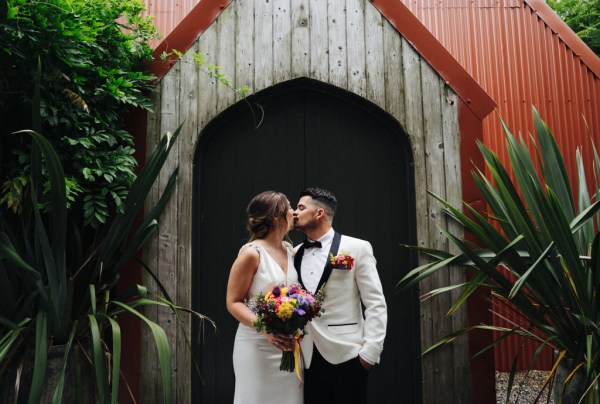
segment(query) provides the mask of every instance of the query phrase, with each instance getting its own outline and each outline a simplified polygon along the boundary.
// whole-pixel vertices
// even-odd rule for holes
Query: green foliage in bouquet
[[[465,203],[466,214],[439,197],[433,196],[445,206],[445,212],[475,238],[476,244],[441,229],[444,234],[459,250],[456,254],[436,249],[413,247],[430,258],[430,262],[414,269],[399,282],[401,286],[408,287],[440,270],[453,266],[463,267],[469,274],[466,284],[452,285],[431,291],[428,296],[459,289],[461,293],[450,309],[450,315],[478,289],[488,290],[502,309],[512,311],[519,320],[510,327],[499,327],[488,324],[474,325],[446,337],[431,347],[428,351],[450,342],[460,335],[474,329],[495,330],[499,336],[487,349],[491,348],[512,333],[536,340],[540,346],[531,359],[533,364],[542,347],[548,346],[558,351],[557,361],[571,359],[574,367],[568,370],[583,372],[586,382],[585,403],[600,403],[598,380],[600,373],[600,270],[598,226],[598,212],[600,208],[600,160],[595,153],[595,183],[593,189],[589,189],[581,155],[577,150],[578,182],[571,182],[562,156],[551,132],[534,109],[533,114],[537,138],[532,140],[533,154],[521,136],[518,141],[503,122],[510,168],[505,167],[494,153],[483,144],[478,144],[489,172],[489,176],[478,170],[472,174],[490,212],[480,212]],[[497,306],[493,314],[500,315]]]

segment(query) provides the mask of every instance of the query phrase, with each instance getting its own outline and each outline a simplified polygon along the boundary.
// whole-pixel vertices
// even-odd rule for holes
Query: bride
[[[257,333],[252,324],[256,317],[246,304],[248,300],[260,293],[264,293],[276,284],[290,284],[299,282],[293,263],[292,246],[283,240],[293,225],[293,210],[287,197],[280,192],[266,191],[252,198],[247,208],[248,220],[247,227],[250,234],[250,241],[242,247],[231,268],[227,288],[226,305],[229,312],[240,322],[234,341],[233,358],[234,373],[236,377],[234,403],[262,404],[278,401],[299,404],[303,402],[303,390],[300,382],[294,373],[279,370],[282,351],[293,350],[293,341],[288,335]]]

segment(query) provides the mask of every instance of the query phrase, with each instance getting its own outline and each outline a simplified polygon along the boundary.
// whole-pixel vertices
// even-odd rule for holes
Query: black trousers
[[[367,393],[368,371],[362,366],[358,357],[352,359],[346,362],[334,365],[325,360],[315,347],[314,349],[310,369],[305,369],[304,404],[318,404],[322,403],[333,404],[352,404],[367,403]]]

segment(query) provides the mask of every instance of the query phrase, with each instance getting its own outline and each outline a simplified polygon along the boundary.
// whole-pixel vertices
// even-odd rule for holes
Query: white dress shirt
[[[312,293],[315,293],[324,270],[326,263],[329,258],[329,253],[335,232],[332,227],[328,232],[319,239],[315,241],[321,242],[321,248],[315,248],[305,249],[301,266],[302,280],[307,290]]]

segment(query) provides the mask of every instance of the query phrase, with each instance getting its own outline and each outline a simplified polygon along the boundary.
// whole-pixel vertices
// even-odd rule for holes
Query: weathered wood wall
[[[367,99],[392,115],[409,135],[414,157],[418,240],[420,245],[443,247],[448,245],[437,226],[448,227],[438,205],[427,196],[427,190],[458,204],[461,198],[460,161],[457,96],[440,77],[398,33],[367,0],[234,0],[192,46],[190,51],[204,53],[206,61],[223,67],[222,71],[233,80],[233,87],[249,86],[257,91],[294,78],[307,77],[343,88]],[[193,158],[202,129],[219,113],[239,100],[233,91],[200,71],[188,54],[159,82],[155,99],[155,109],[148,122],[148,149],[152,150],[160,134],[174,130],[180,122],[185,122],[182,132],[152,196],[154,200],[173,168],[180,166],[177,188],[161,220],[160,233],[144,256],[179,305],[191,307],[192,193]],[[468,347],[466,338],[423,359],[423,402],[469,403]],[[168,310],[154,310],[150,315],[166,328],[173,347],[173,383],[176,403],[186,403],[191,401],[191,357],[184,334],[190,329],[181,330]],[[451,298],[447,296],[426,301],[421,304],[421,332],[423,349],[454,329],[466,325],[466,315],[462,312],[450,318],[445,315]],[[155,349],[152,337],[145,334],[142,344],[142,402],[161,402],[158,365],[154,366]],[[460,275],[445,272],[422,283],[421,293],[457,280]]]

